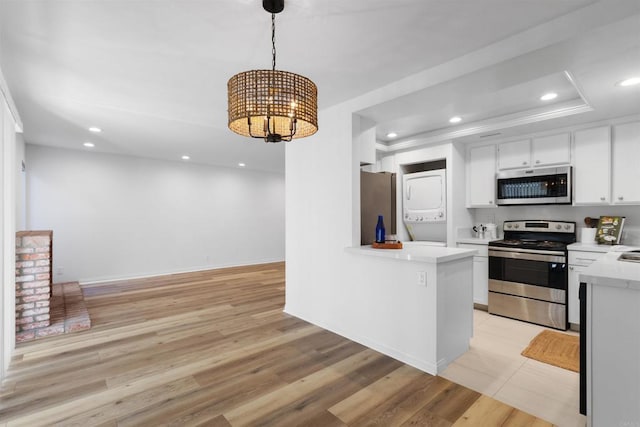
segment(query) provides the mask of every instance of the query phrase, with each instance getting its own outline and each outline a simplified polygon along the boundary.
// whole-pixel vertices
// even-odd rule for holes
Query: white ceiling
[[[470,141],[489,130],[505,128],[505,134],[516,130],[512,117],[541,116],[540,109],[584,105],[583,114],[537,122],[536,127],[640,113],[640,90],[614,87],[616,81],[640,72],[640,0],[298,0],[290,0],[276,19],[278,67],[310,77],[318,85],[320,109],[325,108],[426,70],[435,69],[465,56],[477,62],[476,70],[358,112],[376,123],[379,140],[386,140],[386,133],[394,129],[405,140],[422,136],[450,134]],[[187,153],[196,162],[234,167],[242,161],[250,168],[280,172],[284,171],[284,144],[270,144],[237,136],[226,128],[226,82],[235,72],[271,67],[270,17],[262,8],[260,0],[0,0],[0,64],[22,119],[26,142],[78,149],[89,139],[97,146],[92,150],[174,160]],[[522,39],[522,53],[507,60],[487,61],[505,41]],[[549,87],[561,95],[551,104],[541,105],[537,98]],[[461,115],[465,121],[453,127],[446,121],[452,115]],[[99,135],[89,134],[87,127],[95,125],[105,130]]]

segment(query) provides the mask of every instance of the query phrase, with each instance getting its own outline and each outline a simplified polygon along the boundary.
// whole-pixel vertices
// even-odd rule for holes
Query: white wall
[[[54,281],[76,280],[84,282],[277,261],[284,260],[284,179],[282,175],[241,169],[215,167],[183,162],[163,161],[75,150],[66,150],[27,144],[27,229],[52,229],[53,233]]]
[[[360,245],[359,172],[359,144],[352,134],[353,104],[347,103],[321,111],[318,120],[323,124],[322,131],[315,136],[286,145],[286,210],[287,216],[286,263],[286,312],[359,342],[381,349],[385,343],[379,338],[398,333],[397,322],[388,321],[382,331],[378,311],[368,290],[386,289],[390,286],[414,286],[418,264],[398,265],[398,269],[389,269],[384,275],[378,270],[380,263],[375,259],[357,259],[345,251],[346,247]],[[471,215],[464,207],[464,191],[459,191],[465,177],[463,152],[450,142],[434,147],[422,148],[411,153],[401,153],[396,156],[397,165],[447,158],[448,188],[451,202],[457,204],[459,212],[455,209],[448,212],[448,219],[471,223]],[[400,299],[387,301],[391,312],[403,309]],[[387,348],[389,354],[401,355],[397,350]]]

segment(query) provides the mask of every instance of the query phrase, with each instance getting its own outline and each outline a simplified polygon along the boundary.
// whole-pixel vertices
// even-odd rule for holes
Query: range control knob
[[[443,217],[443,212],[439,212],[438,216],[441,218]]]
[[[520,225],[516,223],[514,226],[514,228],[517,228],[515,229],[519,228]]]
[[[510,228],[508,229],[512,228],[512,225],[511,224],[506,224],[506,228]]]
[[[559,230],[563,227],[559,224],[557,224],[555,228],[558,230]]]
[[[568,224],[566,224],[564,227],[565,230],[568,230],[572,227]]]

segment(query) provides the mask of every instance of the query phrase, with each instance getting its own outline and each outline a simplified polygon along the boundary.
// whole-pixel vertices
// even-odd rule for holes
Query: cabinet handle
[[[619,196],[618,199],[618,200],[622,201],[623,200],[623,196]]]
[[[605,200],[605,197],[600,197],[600,200],[603,201]]]
[[[573,271],[575,269],[573,268],[575,267],[571,266],[568,268]]]
[[[539,164],[540,162],[540,160],[536,160],[536,164]]]
[[[492,202],[490,199],[489,204],[493,204],[493,200]]]
[[[527,165],[527,162],[525,161],[523,161],[522,165]]]

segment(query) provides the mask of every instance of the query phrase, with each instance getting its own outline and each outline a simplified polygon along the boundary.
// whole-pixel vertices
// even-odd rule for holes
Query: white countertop
[[[472,237],[458,237],[456,240],[457,243],[475,244],[482,245],[488,245],[489,242],[497,240],[501,240],[499,239],[495,239],[489,238],[491,239],[482,238],[484,239]]]
[[[592,243],[585,243],[577,242],[567,246],[567,250],[571,250],[589,252],[607,253],[608,252],[621,252],[640,249],[640,248],[636,246],[618,245],[603,245]]]
[[[628,288],[640,291],[640,263],[634,262],[619,261],[618,258],[625,251],[613,251],[607,253],[588,267],[584,272],[580,274],[580,281],[589,283],[592,285]]]
[[[401,249],[375,249],[369,245],[365,246],[349,247],[344,249],[350,253],[369,256],[375,256],[400,260],[433,263],[443,263],[474,256],[477,252],[476,250],[433,246],[412,246]]]

